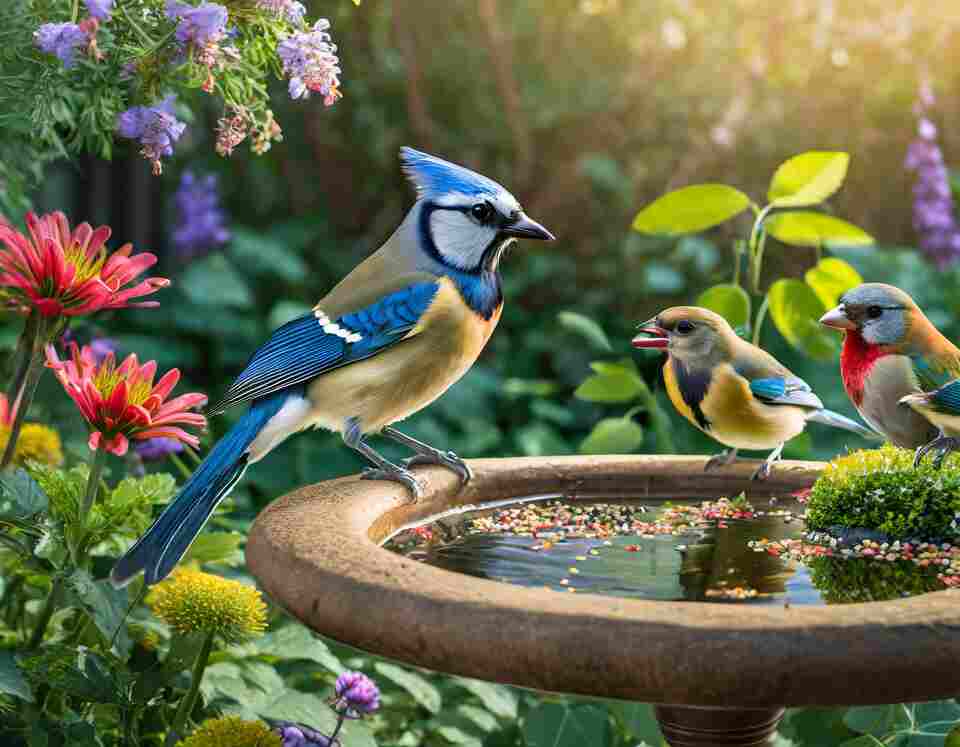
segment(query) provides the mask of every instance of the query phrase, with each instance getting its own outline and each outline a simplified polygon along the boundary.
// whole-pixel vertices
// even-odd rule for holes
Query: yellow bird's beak
[[[657,324],[657,320],[654,318],[641,325],[640,330],[640,334],[632,339],[632,346],[636,348],[645,349],[667,349],[669,342],[669,333]]]

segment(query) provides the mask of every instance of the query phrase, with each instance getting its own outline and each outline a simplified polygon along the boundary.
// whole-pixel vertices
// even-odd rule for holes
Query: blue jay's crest
[[[506,202],[516,204],[515,198],[501,185],[491,179],[464,167],[414,149],[404,145],[401,149],[400,155],[402,166],[405,173],[415,186],[419,197],[436,197],[452,193],[460,193],[471,196],[484,195]]]

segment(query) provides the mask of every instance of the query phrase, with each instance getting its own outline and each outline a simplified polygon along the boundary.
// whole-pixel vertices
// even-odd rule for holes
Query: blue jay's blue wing
[[[823,407],[822,403],[806,382],[796,377],[768,377],[749,380],[749,386],[752,393],[757,399],[767,404],[777,404],[794,405],[819,409]]]
[[[212,416],[236,404],[264,397],[280,390],[303,383],[333,369],[367,358],[400,341],[416,324],[432,302],[439,288],[436,282],[417,283],[390,294],[367,307],[331,321],[319,308],[315,313],[297,318],[277,329],[266,343],[254,354],[221,401],[208,411]]]

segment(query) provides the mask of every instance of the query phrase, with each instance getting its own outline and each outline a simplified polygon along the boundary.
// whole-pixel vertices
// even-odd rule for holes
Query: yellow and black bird
[[[809,420],[851,431],[868,439],[878,435],[849,418],[825,409],[821,401],[806,382],[796,376],[767,352],[738,337],[725,318],[707,309],[698,307],[672,307],[641,325],[641,333],[633,341],[633,347],[665,350],[667,357],[663,370],[667,394],[678,411],[700,430],[730,448],[709,460],[705,469],[732,464],[739,449],[773,450],[754,475],[754,479],[765,479],[769,474],[773,463],[779,459],[785,443],[801,433]]]

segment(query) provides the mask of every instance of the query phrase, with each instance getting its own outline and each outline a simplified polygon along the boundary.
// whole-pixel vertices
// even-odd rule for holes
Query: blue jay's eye
[[[471,213],[475,219],[482,223],[486,223],[493,216],[493,208],[487,203],[477,203],[471,209]]]
[[[676,331],[682,334],[686,334],[694,330],[695,325],[688,320],[682,320],[677,323],[676,327]]]

